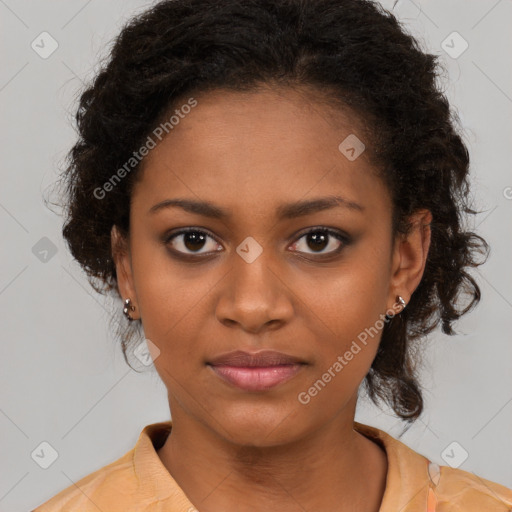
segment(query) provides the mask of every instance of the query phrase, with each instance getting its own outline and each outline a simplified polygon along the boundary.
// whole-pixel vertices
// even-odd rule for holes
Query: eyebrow
[[[283,204],[277,207],[276,212],[276,217],[280,220],[292,219],[335,207],[343,207],[354,211],[363,212],[365,207],[353,201],[351,201],[340,196],[328,196],[309,200],[305,200],[292,203]],[[190,213],[201,215],[206,217],[224,220],[232,217],[232,211],[224,209],[207,201],[199,201],[182,198],[168,199],[160,202],[151,207],[148,213],[153,214],[164,209],[172,207],[179,207]]]

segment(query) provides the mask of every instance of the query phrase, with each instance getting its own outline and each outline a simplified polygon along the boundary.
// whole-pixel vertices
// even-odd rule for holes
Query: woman
[[[77,118],[81,138],[72,149],[66,174],[68,215],[63,232],[72,253],[86,271],[97,291],[119,294],[127,326],[121,337],[124,355],[140,353],[141,330],[157,372],[167,387],[172,420],[146,426],[133,450],[54,496],[35,511],[149,510],[218,512],[314,510],[376,512],[511,510],[512,490],[458,468],[439,466],[381,430],[353,421],[361,382],[372,401],[390,404],[397,416],[410,424],[421,415],[424,400],[414,370],[419,342],[440,323],[444,333],[453,334],[451,324],[476,305],[481,293],[468,271],[489,248],[481,237],[463,229],[463,215],[475,213],[467,203],[469,154],[455,128],[448,102],[436,85],[436,57],[423,53],[392,15],[368,0],[176,0],[160,2],[133,20],[120,33],[108,63],[81,97]]]

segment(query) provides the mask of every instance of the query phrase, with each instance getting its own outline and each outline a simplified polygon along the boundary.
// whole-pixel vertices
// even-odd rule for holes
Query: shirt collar
[[[354,430],[369,438],[384,448],[386,452],[388,463],[386,486],[379,512],[400,512],[426,511],[429,488],[429,464],[431,472],[435,472],[438,467],[436,464],[432,464],[429,460],[389,434],[377,428],[354,421]]]
[[[386,451],[388,466],[385,491],[379,512],[395,512],[399,510],[403,512],[426,510],[429,483],[428,470],[430,461],[404,444],[380,429],[354,421],[354,430],[377,443]],[[160,500],[170,499],[173,504],[184,511],[192,510],[193,506],[177,483],[167,470],[158,456],[157,451],[164,443],[172,428],[172,421],[149,424],[143,429],[135,446],[133,454],[133,462],[134,470],[139,482],[141,491],[154,496]]]

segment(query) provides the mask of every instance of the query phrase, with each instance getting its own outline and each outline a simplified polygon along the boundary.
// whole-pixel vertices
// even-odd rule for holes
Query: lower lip
[[[244,390],[251,391],[263,391],[274,387],[287,381],[297,374],[304,365],[300,364],[292,364],[290,365],[283,365],[268,367],[238,367],[222,365],[215,366],[209,365],[217,375],[226,381]]]

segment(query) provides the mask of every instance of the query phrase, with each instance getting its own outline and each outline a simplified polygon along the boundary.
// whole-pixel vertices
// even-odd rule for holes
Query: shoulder
[[[512,489],[505,486],[481,477],[471,472],[446,466],[439,466],[440,474],[438,484],[433,489],[436,498],[437,506],[434,512],[454,512],[459,510],[464,512],[483,511],[507,512],[512,511]]]
[[[149,424],[143,428],[134,447],[117,460],[86,476],[66,488],[32,511],[33,512],[95,512],[102,511],[114,512],[147,511],[159,508],[165,500],[168,512],[180,509],[189,504],[185,495],[163,465],[157,453],[158,448],[162,445],[169,433],[172,425],[170,421]]]
[[[386,432],[375,427],[355,422],[355,430],[373,439],[385,449],[388,460],[388,472],[384,497],[380,512],[394,512],[398,510],[404,512],[512,512],[512,489],[479,476],[474,473],[446,465],[439,465]]]
[[[31,512],[68,512],[80,510],[81,512],[98,511],[98,507],[112,512],[118,510],[126,510],[129,498],[137,484],[132,468],[133,448],[120,458],[113,462],[93,472],[67,487],[41,505],[36,508]]]

